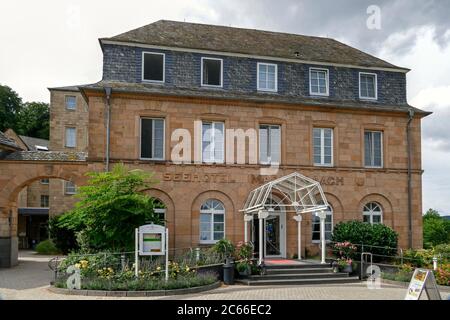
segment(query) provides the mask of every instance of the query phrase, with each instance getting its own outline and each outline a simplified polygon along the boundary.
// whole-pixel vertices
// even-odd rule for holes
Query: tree
[[[433,209],[429,209],[423,217],[423,237],[424,247],[429,248],[441,244],[450,243],[450,223],[440,216],[438,212]]]
[[[141,170],[127,170],[123,164],[116,164],[111,172],[91,172],[86,175],[90,177],[87,185],[79,187],[77,196],[81,200],[75,204],[75,208],[62,216],[59,223],[60,227],[66,227],[82,234],[84,246],[91,250],[105,250],[122,251],[134,248],[134,229],[143,224],[151,222],[157,224],[161,222],[158,216],[154,211],[154,199],[141,192],[157,182],[152,179],[152,175]]]
[[[22,101],[18,94],[9,87],[7,86],[0,85],[0,131],[4,131],[10,127],[16,131],[18,128],[17,121],[18,115],[22,107]]]
[[[26,102],[23,106],[19,113],[18,117],[17,126],[17,132],[20,134],[33,137],[45,139],[49,139],[49,121],[50,119],[49,104],[40,102]]]

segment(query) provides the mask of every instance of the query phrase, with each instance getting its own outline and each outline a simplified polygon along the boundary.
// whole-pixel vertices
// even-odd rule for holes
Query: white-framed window
[[[209,199],[201,205],[200,212],[200,243],[214,243],[225,238],[225,209],[223,203],[218,200],[214,199]]]
[[[381,206],[378,203],[374,202],[369,202],[364,206],[363,211],[363,221],[372,224],[383,223],[383,214]]]
[[[378,95],[377,94],[377,74],[373,73],[369,73],[361,72],[359,74],[359,98],[362,99],[377,100]]]
[[[65,95],[65,106],[67,110],[76,110],[76,96],[67,95],[66,97]]]
[[[71,181],[64,181],[64,194],[68,195],[72,195],[76,193],[76,185]]]
[[[328,96],[329,94],[329,73],[328,69],[318,68],[310,68],[309,76],[310,82],[310,95]]]
[[[281,158],[281,125],[267,125],[263,124],[259,126],[259,160],[261,164],[280,164]]]
[[[167,224],[166,223],[166,207],[164,203],[159,199],[155,199],[154,202],[154,212],[162,222],[163,225]]]
[[[41,179],[40,182],[41,184],[48,185],[49,183],[49,178],[44,178],[46,179]]]
[[[333,128],[313,128],[313,151],[314,165],[319,166],[333,166]]]
[[[330,205],[328,208],[325,212],[326,213],[325,226],[325,237],[326,241],[330,241],[333,228],[333,210]],[[315,243],[319,243],[320,241],[320,219],[317,215],[312,215],[312,242]]]
[[[72,148],[76,147],[76,128],[74,127],[66,127],[65,130],[65,147],[69,147]]]
[[[262,91],[277,92],[277,64],[265,63],[257,63],[257,90]]]
[[[140,147],[140,158],[146,160],[164,160],[165,140],[165,120],[161,118],[141,118],[140,130],[141,130],[140,136],[141,140]]]
[[[208,163],[224,163],[224,122],[206,121],[202,121],[202,161]]]
[[[49,195],[41,195],[40,198],[40,207],[47,208],[49,207]]]
[[[157,52],[142,52],[142,81],[146,81],[160,83],[165,83],[165,54]]]
[[[364,161],[365,167],[379,168],[383,167],[383,131],[372,131],[366,130],[364,133]]]
[[[223,59],[218,58],[202,57],[201,60],[201,85],[211,87],[223,87]]]

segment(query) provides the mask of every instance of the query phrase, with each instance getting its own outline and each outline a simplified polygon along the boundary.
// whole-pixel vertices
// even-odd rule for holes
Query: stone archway
[[[17,200],[19,192],[25,187],[35,181],[42,179],[59,179],[71,181],[78,185],[84,185],[87,178],[85,174],[88,170],[88,163],[85,161],[79,161],[75,160],[62,161],[40,160],[35,161],[29,160],[0,160],[0,267],[11,267],[17,265],[18,261],[18,242],[17,227],[18,223]]]

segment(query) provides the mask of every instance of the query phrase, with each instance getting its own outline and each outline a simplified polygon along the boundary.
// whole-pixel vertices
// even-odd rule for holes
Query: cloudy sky
[[[408,76],[408,98],[410,104],[435,113],[423,120],[423,184],[424,210],[432,207],[446,214],[450,214],[450,132],[449,128],[450,115],[450,0],[387,0],[383,1],[345,0],[336,1],[304,0],[280,0],[276,1],[260,0],[205,0],[197,1],[177,0],[171,1],[141,0],[115,1],[16,0],[2,2],[0,13],[0,83],[8,85],[18,92],[25,101],[37,100],[49,102],[48,87],[96,82],[101,79],[102,53],[96,38],[111,36],[162,19],[216,24],[331,37],[387,60],[394,64],[412,69]],[[367,22],[374,11],[366,12],[371,4],[380,7],[380,28],[367,28]]]

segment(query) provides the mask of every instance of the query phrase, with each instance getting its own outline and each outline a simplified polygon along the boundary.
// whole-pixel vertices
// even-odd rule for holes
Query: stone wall
[[[199,245],[198,216],[201,202],[209,197],[217,198],[224,203],[226,211],[226,237],[234,241],[244,240],[243,219],[241,210],[249,192],[264,182],[295,171],[320,181],[334,212],[334,223],[353,219],[362,220],[362,208],[367,202],[374,201],[382,206],[384,223],[399,232],[400,240],[399,245],[405,249],[408,245],[407,185],[406,114],[398,114],[336,111],[331,109],[319,108],[313,109],[301,106],[264,105],[200,100],[164,99],[140,96],[124,97],[113,93],[111,128],[111,158],[113,162],[123,161],[132,167],[155,173],[156,177],[160,182],[149,192],[170,204],[167,214],[173,243],[178,248]],[[282,126],[281,168],[277,174],[262,181],[258,165],[247,164],[239,165],[174,164],[169,161],[156,162],[139,160],[139,120],[141,116],[164,117],[166,121],[165,159],[170,159],[171,133],[176,128],[188,129],[193,136],[194,120],[224,120],[226,128],[258,128],[261,123],[276,123]],[[422,247],[420,118],[415,118],[412,124],[413,150],[413,247]],[[104,100],[100,97],[91,96],[89,106],[90,117],[89,128],[90,141],[89,150],[89,160],[97,170],[103,170],[105,130],[103,116]],[[334,168],[314,167],[312,156],[312,130],[313,126],[334,128]],[[363,137],[365,129],[384,131],[384,167],[380,169],[363,168]],[[287,244],[288,256],[296,252],[296,223],[288,213],[287,220]],[[305,215],[303,225],[303,245],[313,250],[318,245],[311,243],[311,215]]]
[[[51,90],[50,103],[50,140],[49,149],[53,151],[86,151],[88,144],[88,136],[87,131],[88,115],[87,105],[81,95],[78,91],[71,91]],[[65,127],[76,127],[76,148],[71,148],[65,147]],[[76,96],[76,110],[67,110],[65,104],[65,96]]]

